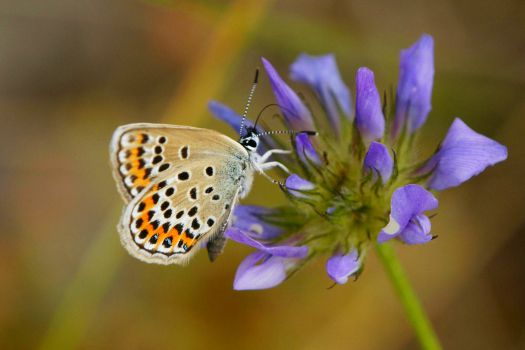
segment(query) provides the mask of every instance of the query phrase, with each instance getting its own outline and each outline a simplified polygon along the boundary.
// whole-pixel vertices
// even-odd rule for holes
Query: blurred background
[[[119,244],[116,228],[122,205],[109,168],[108,143],[116,126],[133,122],[165,122],[213,128],[234,136],[232,131],[212,118],[206,106],[214,98],[241,112],[260,56],[268,58],[284,76],[298,53],[335,53],[344,79],[353,91],[354,71],[361,66],[373,68],[380,91],[396,84],[399,50],[412,44],[424,31],[435,36],[436,70],[432,113],[422,132],[422,155],[429,155],[443,136],[454,117],[459,116],[474,128],[509,147],[509,159],[459,188],[441,193],[439,214],[432,222],[438,239],[422,247],[395,246],[427,310],[446,349],[525,349],[525,185],[525,2],[518,0],[403,1],[333,0],[284,1],[260,0],[215,1],[31,0],[21,2],[3,0],[0,7],[0,349],[146,349],[157,347],[172,349],[236,348],[263,349],[418,349],[413,334],[383,270],[372,253],[359,281],[331,289],[322,260],[317,260],[275,290],[237,293],[231,289],[237,265],[251,249],[231,242],[217,262],[210,264],[205,253],[198,254],[187,267],[146,265],[130,257]],[[278,190],[259,178],[246,203],[274,205],[284,200]],[[251,115],[273,100],[267,77],[262,76]],[[292,85],[309,97],[306,87]]]

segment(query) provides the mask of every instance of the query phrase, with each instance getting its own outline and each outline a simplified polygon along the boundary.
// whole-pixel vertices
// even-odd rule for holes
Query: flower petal
[[[423,125],[431,108],[431,97],[433,84],[434,70],[434,44],[432,36],[424,34],[415,44],[401,52],[400,68],[396,99],[396,112],[392,132],[395,137],[402,131],[405,126],[410,134]]]
[[[358,252],[354,249],[349,253],[345,255],[339,254],[334,255],[327,261],[326,268],[328,274],[330,278],[339,284],[343,284],[348,281],[348,277],[354,274],[359,270],[360,266]]]
[[[315,130],[314,123],[310,112],[294,91],[286,84],[273,67],[265,58],[262,58],[262,62],[269,77],[273,92],[284,116],[287,123],[291,128],[298,131],[307,130]]]
[[[295,139],[296,143],[296,150],[297,154],[301,160],[305,165],[310,165],[308,164],[313,163],[317,165],[321,165],[321,160],[318,154],[310,140],[309,135],[302,133],[297,135]]]
[[[265,217],[275,215],[276,210],[267,207],[247,205],[235,205],[234,212],[233,226],[246,233],[256,239],[268,240],[273,239],[281,235],[283,231],[280,227],[274,226],[269,224],[263,220]]]
[[[429,218],[425,215],[418,215],[412,220],[410,222],[399,236],[400,239],[407,244],[421,244],[426,243],[432,240],[433,236],[429,234],[431,229],[431,224]]]
[[[309,197],[305,194],[301,192],[306,191],[313,190],[316,186],[311,182],[302,178],[298,174],[293,174],[288,176],[285,182],[286,187],[290,193],[297,197],[304,198]]]
[[[334,55],[332,54],[317,56],[312,56],[302,53],[290,67],[290,79],[310,85],[316,93],[327,113],[334,131],[338,132],[340,128],[340,119],[339,110],[348,118],[351,118],[351,98],[350,91],[341,78]]]
[[[393,168],[393,160],[389,153],[387,148],[383,144],[376,142],[372,142],[369,147],[364,160],[364,172],[373,172],[374,179],[377,179],[379,173],[383,184],[386,184],[390,178],[392,174]]]
[[[246,233],[235,227],[229,227],[225,232],[226,237],[235,241],[242,244],[248,245],[268,254],[277,256],[281,257],[292,258],[301,258],[305,257],[308,253],[308,246],[288,246],[284,245],[278,246],[272,246],[266,245],[256,240]]]
[[[403,232],[411,220],[420,215],[426,211],[435,209],[438,205],[437,199],[428,191],[421,186],[412,184],[411,184],[398,188],[393,194],[391,200],[391,207],[390,222],[381,232],[378,238],[379,241],[382,242],[395,237]]]
[[[212,114],[217,118],[225,122],[232,127],[237,134],[240,130],[240,127],[242,119],[242,116],[238,114],[233,110],[227,106],[223,104],[216,101],[209,101],[208,107]],[[249,120],[245,118],[245,127],[253,127],[253,123]],[[258,127],[257,130],[259,132],[263,132],[263,130]]]
[[[495,141],[470,129],[461,119],[456,118],[452,124],[438,150],[424,166],[417,171],[415,175],[423,175],[431,172],[432,174],[428,181],[428,188],[435,190],[442,190],[457,186],[485,170],[486,168],[504,160],[507,158],[507,148]]]
[[[286,266],[283,258],[269,256],[262,252],[257,251],[247,256],[243,262],[238,267],[234,280],[234,290],[255,290],[272,288],[278,285],[286,279]]]
[[[363,67],[358,69],[356,76],[356,117],[355,122],[361,136],[366,143],[368,143],[373,140],[381,139],[384,133],[385,121],[382,109],[380,97],[374,82],[374,74],[370,69]]]

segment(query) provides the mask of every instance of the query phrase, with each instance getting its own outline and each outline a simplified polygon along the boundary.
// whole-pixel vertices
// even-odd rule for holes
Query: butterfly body
[[[254,172],[264,173],[266,169],[276,166],[285,167],[278,162],[265,162],[272,153],[283,153],[288,151],[272,150],[261,156],[256,153],[259,138],[253,130],[238,142],[213,130],[174,125],[137,123],[121,126],[115,132],[111,141],[110,150],[114,178],[126,205],[118,226],[121,242],[131,255],[146,262],[161,264],[184,264],[197,251],[200,245],[206,243],[211,261],[222,251],[225,240],[222,235],[228,225],[233,207],[239,199],[247,195],[252,185]]]

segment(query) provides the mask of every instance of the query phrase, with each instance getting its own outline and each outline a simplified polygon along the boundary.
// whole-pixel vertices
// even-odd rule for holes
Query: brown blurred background
[[[229,129],[212,118],[205,106],[210,99],[220,100],[241,111],[260,55],[269,58],[283,75],[298,53],[335,53],[345,81],[353,89],[353,73],[363,64],[374,70],[380,90],[396,83],[399,52],[426,31],[435,37],[436,75],[432,114],[423,130],[421,155],[427,155],[442,138],[454,116],[461,116],[471,127],[509,146],[509,160],[458,188],[443,192],[433,230],[440,238],[423,247],[396,246],[398,252],[435,325],[445,349],[525,349],[525,215],[525,2],[520,0],[402,1],[283,1],[259,0],[217,1],[32,0],[0,2],[0,348],[5,349],[148,349],[154,347],[172,349],[234,348],[249,349],[417,349],[417,343],[385,275],[372,253],[358,282],[327,290],[331,284],[324,271],[324,261],[318,260],[275,290],[237,293],[231,289],[236,266],[251,249],[230,242],[224,255],[212,265],[199,253],[187,267],[146,265],[128,256],[120,246],[115,228],[122,204],[114,185],[108,162],[108,141],[117,125],[133,122],[167,122],[214,128],[233,136]],[[276,189],[260,178],[246,203],[274,204],[284,199]],[[262,78],[251,115],[273,100],[266,77]],[[295,86],[307,95],[307,88]]]

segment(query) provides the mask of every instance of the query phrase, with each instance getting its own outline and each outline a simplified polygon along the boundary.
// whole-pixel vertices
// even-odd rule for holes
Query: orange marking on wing
[[[156,231],[150,223],[146,228],[146,229],[148,232],[148,234],[144,242],[144,246],[154,235],[158,233],[158,228]],[[157,242],[153,248],[149,249],[151,251],[156,250],[157,244],[158,246],[159,239],[157,239]]]
[[[169,251],[169,253],[172,253],[176,246],[180,238],[180,234],[179,231],[174,228],[173,228],[169,231],[169,235],[171,235],[172,239],[172,245]]]
[[[128,174],[136,177],[133,183],[133,187],[138,187],[140,186],[145,187],[152,182],[148,179],[145,179],[146,175],[146,170],[144,167],[139,169],[140,163],[140,158],[138,155],[138,148],[133,148],[129,157],[128,163],[131,165],[131,169],[130,169]],[[142,135],[138,135],[137,137],[142,138]]]
[[[144,179],[146,173],[145,169],[140,169],[132,168],[132,170],[130,172],[131,175],[135,175],[137,177],[136,178],[133,183],[134,186],[143,186],[143,187],[147,186],[150,182],[150,180],[148,179]]]
[[[153,208],[155,204],[154,203],[152,196],[150,196],[143,200],[145,207],[144,212],[146,212]]]
[[[145,226],[149,224],[148,222],[148,218],[147,214],[143,214],[140,218],[142,219],[142,223],[140,227],[138,228],[141,230],[145,228],[147,227]]]
[[[157,251],[159,246],[163,242],[167,235],[164,231],[164,229],[162,225],[158,227],[156,233],[160,235],[159,236],[157,242],[153,248],[151,249]]]
[[[130,162],[134,167],[134,163],[137,162],[137,166],[138,168],[139,154],[139,148],[141,147],[137,147],[135,148],[131,148],[133,149],[129,150],[129,155],[127,156],[128,162]]]
[[[195,239],[189,238],[186,234],[185,232],[184,232],[181,238],[182,238],[183,242],[188,248],[193,246],[195,241]]]

